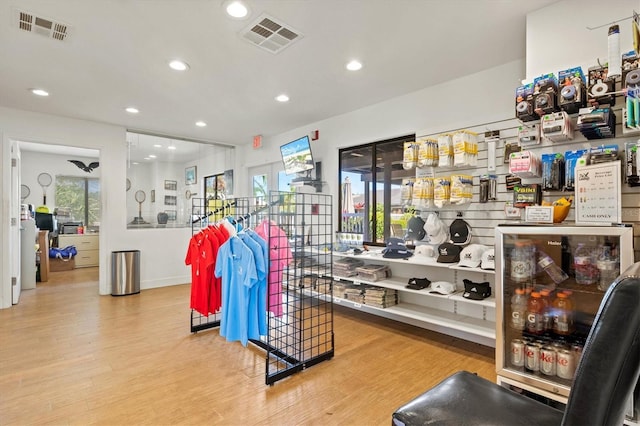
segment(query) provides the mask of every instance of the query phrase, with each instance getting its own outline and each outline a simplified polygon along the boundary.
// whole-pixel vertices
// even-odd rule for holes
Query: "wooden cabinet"
[[[78,253],[75,258],[75,268],[98,266],[99,264],[99,234],[63,234],[58,236],[58,246],[62,248],[73,244],[76,248]]]

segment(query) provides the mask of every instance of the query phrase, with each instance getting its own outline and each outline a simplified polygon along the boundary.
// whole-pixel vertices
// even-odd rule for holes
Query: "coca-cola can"
[[[572,379],[574,374],[575,364],[574,359],[574,355],[571,351],[566,349],[563,349],[557,352],[557,363],[556,361],[557,369],[557,376],[564,379]]]
[[[577,344],[573,344],[571,347],[571,351],[573,352],[574,358],[574,363],[576,369],[579,362],[582,355],[583,347],[583,345]]]
[[[554,348],[550,346],[546,346],[541,349],[540,356],[540,372],[546,375],[552,376],[556,376],[556,352]]]
[[[513,366],[521,367],[524,365],[525,353],[525,346],[524,342],[520,339],[513,339],[511,342],[511,349],[510,359]]]
[[[535,343],[530,343],[525,346],[525,368],[532,371],[539,371],[540,367],[540,350],[541,348],[539,344]]]

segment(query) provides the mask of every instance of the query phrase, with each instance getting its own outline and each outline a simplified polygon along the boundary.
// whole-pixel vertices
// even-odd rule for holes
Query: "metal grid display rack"
[[[265,226],[268,235],[270,274],[268,305],[267,335],[250,342],[266,350],[265,384],[270,385],[308,367],[333,357],[334,351],[332,285],[332,204],[330,195],[287,192],[271,192],[265,197],[238,198],[211,203],[204,200],[193,200],[193,233],[198,232],[210,223],[228,217],[245,227]],[[205,317],[192,309],[191,316],[191,331],[195,332],[220,326],[220,313],[213,313]]]

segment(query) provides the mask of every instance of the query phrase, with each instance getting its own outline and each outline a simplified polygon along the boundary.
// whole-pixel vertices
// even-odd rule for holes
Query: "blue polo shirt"
[[[249,339],[260,339],[260,335],[267,335],[266,324],[266,308],[267,276],[268,270],[262,246],[244,230],[237,235],[247,246],[252,251],[256,267],[257,277],[257,282],[252,286],[250,290],[248,312],[248,335]]]

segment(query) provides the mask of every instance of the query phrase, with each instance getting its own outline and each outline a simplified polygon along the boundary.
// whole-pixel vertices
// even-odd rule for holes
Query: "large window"
[[[69,221],[77,222],[81,222],[90,229],[98,229],[100,224],[101,216],[100,191],[100,180],[96,178],[77,177],[65,176],[56,176],[56,185],[55,190],[56,204],[59,210],[64,210]]]
[[[402,179],[415,177],[415,170],[404,170],[402,166],[404,141],[415,141],[415,134],[389,140],[340,150],[340,176],[341,189],[339,197],[340,209],[339,232],[363,234],[363,240],[367,243],[381,244],[391,236],[403,237],[406,225],[411,213],[404,210],[401,200]]]

